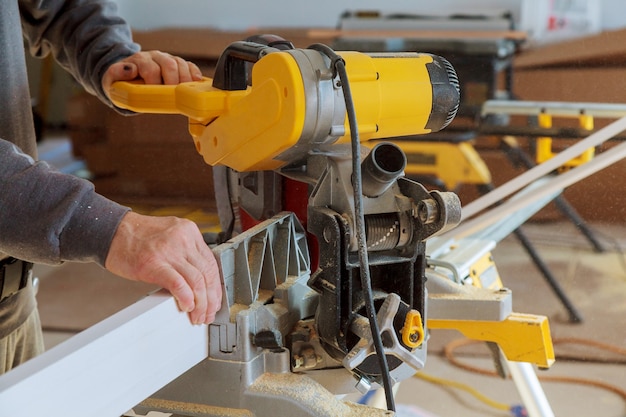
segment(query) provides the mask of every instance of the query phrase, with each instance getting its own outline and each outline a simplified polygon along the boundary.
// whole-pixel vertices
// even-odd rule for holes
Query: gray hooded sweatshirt
[[[111,201],[96,193],[90,182],[54,171],[48,164],[36,161],[36,144],[33,125],[30,94],[25,61],[25,41],[29,52],[36,57],[43,57],[51,53],[59,64],[73,75],[84,88],[110,105],[102,89],[101,79],[109,65],[138,51],[140,47],[132,42],[129,26],[116,15],[115,4],[104,1],[70,0],[0,0],[0,259],[9,256],[36,263],[59,264],[66,261],[93,262],[104,265],[112,239],[121,219],[129,209]],[[27,288],[0,303],[0,338],[4,338],[18,327],[36,306],[31,289]]]

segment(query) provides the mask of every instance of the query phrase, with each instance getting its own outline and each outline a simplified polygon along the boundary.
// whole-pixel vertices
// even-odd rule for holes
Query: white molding
[[[187,315],[178,311],[173,297],[163,290],[147,297],[62,343],[0,377],[0,416],[27,417],[48,415],[70,417],[118,417],[139,403],[208,356],[208,331],[206,326],[194,326],[190,324]]]

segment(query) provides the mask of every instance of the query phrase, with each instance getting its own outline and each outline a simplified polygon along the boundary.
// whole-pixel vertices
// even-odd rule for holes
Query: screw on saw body
[[[309,347],[301,350],[299,354],[295,354],[293,357],[293,370],[301,368],[308,369],[314,368],[322,360],[321,356],[317,355],[313,347]]]
[[[439,209],[437,203],[434,199],[426,199],[421,201],[417,204],[416,211],[416,216],[422,224],[428,224],[432,223],[436,221],[439,215]]]

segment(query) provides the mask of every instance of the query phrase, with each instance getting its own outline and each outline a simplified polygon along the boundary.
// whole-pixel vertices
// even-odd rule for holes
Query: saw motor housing
[[[304,159],[311,153],[328,151],[337,145],[349,143],[350,133],[340,81],[330,65],[329,58],[319,51],[312,49],[295,49],[282,50],[266,45],[244,41],[231,44],[218,61],[215,78],[173,86],[143,85],[139,88],[131,83],[115,83],[109,95],[118,106],[141,112],[185,114],[190,120],[190,131],[198,151],[209,165],[226,165],[239,172],[275,170]],[[445,59],[428,54],[412,53],[389,53],[369,54],[349,52],[337,52],[345,62],[358,121],[360,141],[434,132],[444,128],[455,116],[459,102],[459,86],[453,68]]]

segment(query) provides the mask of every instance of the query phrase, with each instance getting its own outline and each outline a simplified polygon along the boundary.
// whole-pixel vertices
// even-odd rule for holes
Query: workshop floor
[[[558,377],[569,378],[568,382],[542,382],[543,389],[556,416],[579,417],[626,417],[626,400],[610,388],[626,390],[626,318],[626,225],[591,224],[606,248],[605,252],[596,254],[578,231],[568,221],[557,222],[527,224],[524,229],[583,318],[582,323],[571,323],[565,310],[515,238],[509,237],[502,241],[494,251],[494,257],[504,284],[513,290],[514,311],[545,315],[549,318],[558,361],[549,371],[537,371],[540,377]],[[37,266],[36,273],[41,282],[38,299],[47,348],[52,347],[134,302],[152,290],[150,286],[123,280],[94,265],[69,263],[58,267]],[[444,348],[461,337],[458,333],[438,330],[431,333],[427,364],[423,374],[452,381],[447,386],[414,378],[402,382],[397,395],[398,415],[408,417],[507,416],[512,414],[481,402],[467,392],[451,386],[460,383],[466,384],[495,401],[509,405],[521,404],[520,396],[514,382],[462,369],[443,356]],[[493,369],[488,351],[481,346],[461,347],[454,357],[465,364],[489,370]],[[620,353],[573,343],[561,344],[567,337],[605,343],[622,351]],[[188,211],[208,222],[215,218],[213,213],[199,213],[192,208]],[[184,208],[177,207],[176,213],[185,215]]]

